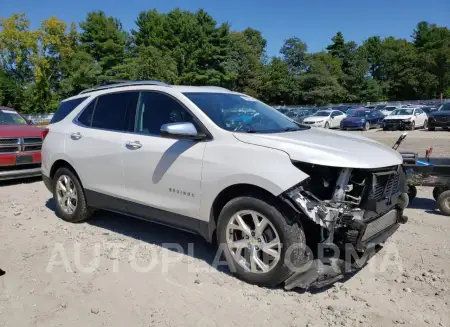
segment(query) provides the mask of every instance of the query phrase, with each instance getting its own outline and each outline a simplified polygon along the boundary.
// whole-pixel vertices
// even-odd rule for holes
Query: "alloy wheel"
[[[72,214],[75,212],[78,202],[77,190],[74,183],[70,177],[66,175],[61,175],[58,179],[56,185],[56,191],[57,199],[58,203],[63,211],[68,214]]]
[[[244,210],[236,213],[232,216],[227,225],[226,235],[227,245],[229,250],[237,263],[247,271],[254,273],[266,273],[272,270],[276,266],[280,259],[281,255],[281,240],[273,224],[263,215],[253,210]]]

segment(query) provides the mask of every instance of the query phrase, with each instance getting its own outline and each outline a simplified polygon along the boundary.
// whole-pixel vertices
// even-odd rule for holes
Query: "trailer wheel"
[[[450,189],[448,187],[444,187],[440,186],[441,187],[435,187],[433,190],[433,197],[437,202],[437,198],[438,199],[440,194]]]
[[[450,190],[449,190],[442,192],[439,196],[437,202],[439,210],[445,215],[448,216],[450,216]]]
[[[416,198],[417,194],[417,190],[416,186],[412,185],[408,185],[408,192],[409,202],[411,202]]]

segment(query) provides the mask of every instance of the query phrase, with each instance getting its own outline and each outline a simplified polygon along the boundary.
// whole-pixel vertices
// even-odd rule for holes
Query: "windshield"
[[[320,111],[316,112],[313,116],[326,117],[327,117],[332,113],[329,111]]]
[[[301,127],[273,108],[251,97],[237,94],[223,93],[192,93],[188,92],[183,94],[200,108],[215,124],[224,129],[229,131],[255,133],[275,133],[289,131],[295,131],[309,129],[308,127]]]
[[[396,107],[391,106],[393,107],[387,106],[382,110],[393,112],[392,111],[396,109]]]
[[[412,115],[414,111],[414,109],[396,109],[398,110],[394,110],[391,114],[392,115]]]
[[[380,105],[376,105],[375,108],[377,110],[379,110],[386,109],[386,105],[384,104]]]
[[[364,117],[369,115],[370,113],[370,111],[356,110],[351,114],[351,116],[356,117]]]
[[[5,110],[0,110],[0,125],[28,125],[25,119],[17,113],[15,111]]]

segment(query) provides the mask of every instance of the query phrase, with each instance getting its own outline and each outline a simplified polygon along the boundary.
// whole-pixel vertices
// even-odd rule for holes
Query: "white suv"
[[[285,281],[285,288],[319,286],[330,283],[355,268],[336,256],[329,258],[320,253],[320,246],[344,247],[350,243],[357,253],[362,253],[385,241],[406,219],[402,210],[407,206],[406,181],[401,156],[390,148],[359,136],[299,125],[274,109],[249,96],[217,87],[172,86],[157,82],[146,81],[115,84],[87,90],[62,102],[51,123],[42,150],[43,180],[54,196],[57,214],[66,221],[75,222],[87,219],[95,209],[104,209],[169,225],[200,234],[208,241],[218,241],[233,273],[247,282],[263,285],[276,285]]]

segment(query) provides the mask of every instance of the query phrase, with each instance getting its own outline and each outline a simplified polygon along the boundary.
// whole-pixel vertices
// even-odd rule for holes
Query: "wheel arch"
[[[261,187],[253,184],[243,183],[239,183],[228,186],[217,195],[212,203],[209,220],[208,229],[208,241],[216,241],[216,233],[217,223],[220,213],[225,205],[231,200],[239,197],[250,196],[260,199],[276,207],[287,219],[288,223],[292,224],[298,222],[296,223],[301,223],[297,213],[288,205],[277,196],[273,194]]]
[[[60,168],[65,167],[72,171],[78,179],[82,187],[83,187],[83,185],[82,181],[74,168],[69,162],[63,159],[57,159],[53,164],[50,169],[50,174],[49,176],[52,181],[56,173]]]

